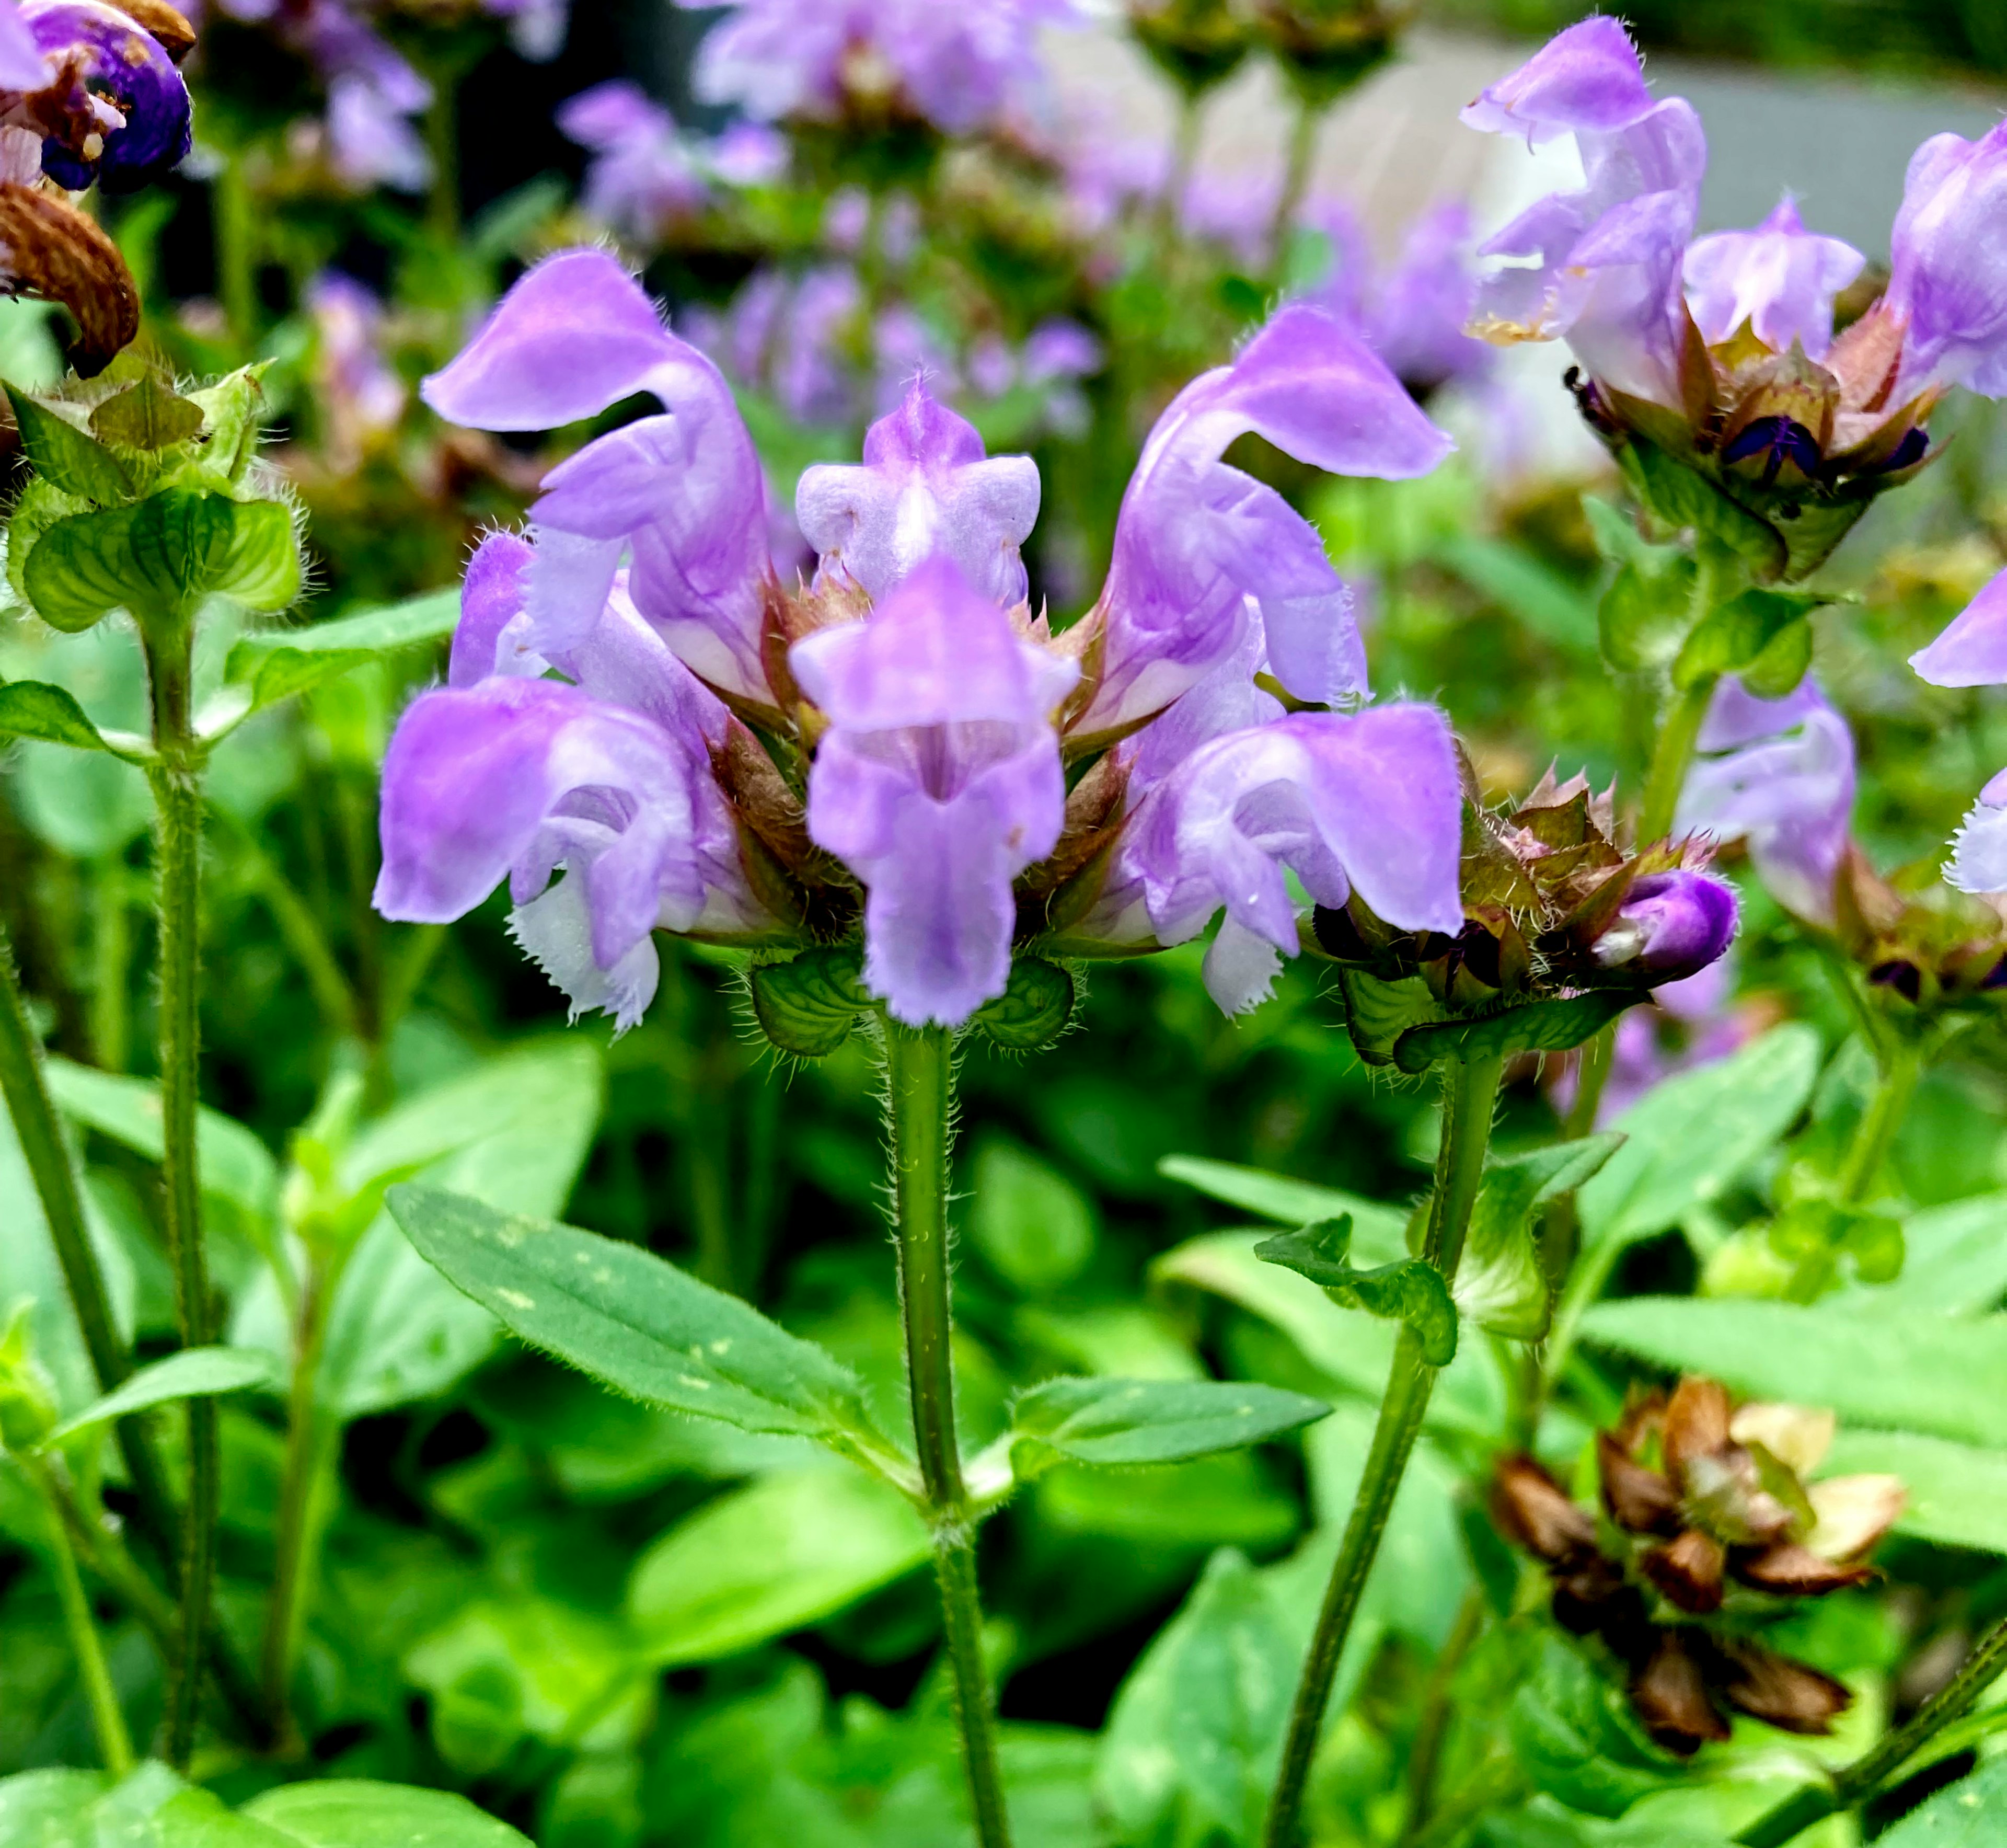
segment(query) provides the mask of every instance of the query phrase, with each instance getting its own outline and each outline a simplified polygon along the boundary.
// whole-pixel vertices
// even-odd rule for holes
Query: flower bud
[[[1614,920],[1593,945],[1596,958],[1605,968],[1621,969],[1653,985],[1690,977],[1720,958],[1727,950],[1737,928],[1737,907],[1733,890],[1716,879],[1687,871],[1677,870],[1638,878]]]

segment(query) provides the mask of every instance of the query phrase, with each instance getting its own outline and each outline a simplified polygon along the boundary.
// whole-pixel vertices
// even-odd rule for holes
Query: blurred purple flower
[[[710,189],[670,115],[632,81],[618,79],[604,82],[571,98],[559,108],[555,119],[561,133],[594,154],[585,176],[581,202],[587,213],[638,244],[654,243],[668,224],[699,212],[707,202]]]
[[[354,468],[372,439],[397,426],[408,400],[407,387],[381,351],[385,316],[381,302],[368,288],[337,271],[328,270],[308,285],[305,305],[314,326],[316,345],[315,373],[319,411],[325,421],[330,460],[339,470]]]
[[[1688,777],[1675,817],[1677,831],[1702,832],[1722,843],[1744,840],[1758,878],[1778,902],[1799,917],[1825,925],[1832,922],[1834,882],[1847,849],[1855,790],[1855,751],[1847,723],[1808,677],[1793,694],[1779,700],[1758,699],[1731,676],[1722,680],[1697,741],[1700,754]]]
[[[1595,1129],[1607,1129],[1617,1122],[1631,1107],[1669,1077],[1716,1062],[1737,1051],[1759,1030],[1760,1014],[1734,1009],[1730,959],[1724,956],[1689,977],[1656,987],[1646,1003],[1626,1010],[1616,1023],[1611,1062],[1596,1111]],[[1570,1055],[1557,1073],[1551,1093],[1556,1109],[1564,1115],[1571,1109],[1579,1080],[1579,1058]]]
[[[737,104],[760,120],[837,116],[853,98],[878,109],[890,101],[949,134],[968,134],[996,122],[1017,95],[1035,87],[1042,74],[1035,44],[1039,27],[1075,18],[1074,0],[727,0],[731,15],[711,29],[700,48],[695,69],[697,91],[707,101]],[[678,0],[679,5],[711,9],[717,0]]]
[[[510,21],[512,44],[520,55],[531,62],[544,62],[555,58],[563,49],[569,23],[571,0],[482,0],[483,9],[491,15]]]
[[[810,772],[807,823],[813,839],[849,867],[866,888],[865,982],[908,1024],[957,1024],[1006,985],[1016,916],[1012,881],[1057,843],[1066,790],[1053,714],[1078,676],[1077,666],[1018,637],[996,601],[973,588],[946,554],[914,569],[865,621],[830,627],[794,645],[789,662],[796,680],[831,722]]]

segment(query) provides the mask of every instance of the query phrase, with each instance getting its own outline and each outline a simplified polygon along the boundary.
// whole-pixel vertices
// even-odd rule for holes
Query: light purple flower
[[[1529,145],[1574,135],[1588,182],[1582,191],[1543,199],[1481,246],[1481,255],[1536,261],[1498,270],[1481,284],[1472,331],[1500,343],[1564,337],[1592,375],[1619,390],[1670,405],[1679,405],[1682,259],[1695,228],[1706,145],[1698,115],[1682,98],[1652,102],[1635,48],[1617,20],[1598,16],[1565,30],[1518,70],[1488,88],[1462,114],[1466,125],[1487,132],[1526,136]]]
[[[1822,359],[1832,345],[1834,299],[1858,277],[1866,262],[1862,254],[1840,239],[1807,231],[1794,200],[1787,196],[1755,230],[1723,231],[1698,239],[1687,250],[1683,268],[1688,303],[1705,338],[1711,344],[1726,341],[1747,321],[1758,339],[1781,353],[1797,341],[1810,359]]]
[[[449,922],[475,907],[506,875],[515,903],[511,931],[580,1011],[603,1008],[623,1030],[644,1012],[658,979],[654,928],[750,936],[771,923],[745,883],[732,819],[711,772],[710,748],[724,737],[728,717],[619,593],[585,643],[550,664],[516,648],[531,548],[513,535],[497,534],[484,542],[470,567],[448,687],[422,694],[401,719],[386,758],[380,824],[384,859],[373,902],[384,917],[407,921]],[[571,684],[539,677],[548,664],[567,673]]]
[[[17,0],[0,0],[0,91],[33,93],[43,88],[50,80],[51,73],[48,61]]]
[[[1459,890],[1461,788],[1454,744],[1443,716],[1431,706],[1395,704],[1351,714],[1298,713],[1226,732],[1198,744],[1144,796],[1123,832],[1097,926],[1117,941],[1123,934],[1173,945],[1194,937],[1224,907],[1226,915],[1205,958],[1205,982],[1215,1002],[1228,1013],[1246,1012],[1267,996],[1282,956],[1296,954],[1297,914],[1282,870],[1293,871],[1316,903],[1342,906],[1355,889],[1377,915],[1404,929],[1457,933],[1465,921]],[[1159,724],[1176,723],[1176,707]]]
[[[1595,1128],[1610,1129],[1636,1102],[1669,1077],[1717,1062],[1737,1051],[1758,1030],[1755,1017],[1734,1009],[1730,957],[1724,956],[1689,977],[1656,986],[1645,1004],[1628,1009],[1616,1023],[1610,1068],[1597,1107]],[[1551,1092],[1557,1110],[1564,1115],[1571,1107],[1579,1083],[1579,1059],[1571,1055],[1563,1062]]]
[[[1078,676],[1074,666],[1018,635],[995,601],[979,593],[949,559],[937,557],[912,571],[866,621],[828,627],[795,644],[789,659],[794,677],[831,723],[817,748],[809,782],[808,825],[813,840],[845,863],[866,886],[864,981],[901,1022],[958,1024],[1007,984],[1016,912],[1011,882],[1057,843],[1066,790],[1052,714]]]
[[[339,468],[353,468],[369,440],[397,426],[408,399],[407,387],[382,352],[384,316],[382,303],[368,288],[337,271],[328,270],[313,280],[306,291],[306,306],[313,322],[317,345],[316,375],[330,460]]]
[[[586,173],[581,203],[586,213],[639,243],[656,240],[668,224],[700,210],[708,198],[707,186],[671,115],[630,80],[606,80],[573,97],[560,107],[555,118],[561,133],[595,154]]]
[[[1298,304],[1280,309],[1230,366],[1214,369],[1186,386],[1156,423],[1123,499],[1104,598],[1107,630],[1102,683],[1080,728],[1084,734],[1119,733],[1161,710],[1234,649],[1243,631],[1251,598],[1264,623],[1270,664],[1285,687],[1304,701],[1338,703],[1366,693],[1365,661],[1346,588],[1329,564],[1317,533],[1273,490],[1219,460],[1233,439],[1251,429],[1300,460],[1338,473],[1399,479],[1427,473],[1453,447],[1362,341],[1324,312]]]
[[[975,427],[933,400],[923,381],[915,379],[897,412],[873,424],[865,438],[862,465],[817,465],[803,472],[796,493],[797,522],[827,571],[840,568],[874,599],[881,599],[922,562],[936,553],[954,560],[979,595],[1005,606],[1024,599],[1027,580],[1018,550],[1036,521],[1041,490],[1037,467],[1028,456],[988,458]]]
[[[874,101],[887,92],[910,112],[950,134],[968,134],[994,121],[1018,94],[1036,86],[1042,74],[1035,50],[1038,28],[1074,17],[1073,0],[974,0],[965,5],[942,4],[940,0],[728,0],[732,13],[710,31],[699,51],[694,77],[698,94],[707,101],[736,103],[758,119],[833,116],[854,92]],[[715,0],[678,0],[680,5],[710,8]]]
[[[1945,881],[1959,889],[1978,895],[2007,892],[2007,771],[2002,771],[1985,786],[1954,839],[1952,857],[1944,869]]]
[[[1933,384],[1959,383],[1988,397],[2007,396],[2007,124],[2000,124],[1975,143],[1947,133],[1923,143],[1912,158],[1893,231],[1892,274],[1885,302],[1905,326],[1905,343],[1897,390],[1906,398]]]
[[[728,387],[711,361],[667,330],[640,286],[604,251],[561,252],[532,270],[514,286],[459,357],[425,384],[425,401],[448,419],[492,429],[548,429],[592,415],[633,394],[650,392],[665,408],[591,442],[551,472],[531,514],[539,539],[528,603],[536,647],[547,655],[578,645],[598,620],[622,556],[630,553],[634,602],[694,672],[725,693],[771,703],[760,655],[763,586],[770,575],[763,472]]]
[[[335,76],[329,84],[326,121],[329,152],[332,164],[346,181],[361,188],[381,185],[404,192],[421,192],[431,182],[432,157],[412,118],[429,95],[413,101],[411,92],[387,85],[374,75],[351,71]]]
[[[511,41],[520,55],[531,62],[545,62],[556,57],[563,49],[570,20],[570,0],[482,0],[483,8],[489,14],[510,21]]]
[[[1847,849],[1855,790],[1855,753],[1848,725],[1808,677],[1794,694],[1778,700],[1759,700],[1730,676],[1717,688],[1698,742],[1700,755],[1688,775],[1677,811],[1676,829],[1705,833],[1720,843],[1746,840],[1752,864],[1765,885],[1786,909],[1818,924],[1832,923],[1834,882]]]
[[[1910,665],[1920,677],[1933,684],[1950,687],[2007,684],[2007,571],[1991,578],[1972,601],[1931,643],[1909,657]]]

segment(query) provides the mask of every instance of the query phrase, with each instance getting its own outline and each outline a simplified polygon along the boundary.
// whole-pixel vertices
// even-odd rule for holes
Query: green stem
[[[328,1453],[326,1427],[319,1404],[318,1382],[326,1325],[326,1310],[337,1279],[336,1269],[316,1254],[310,1260],[296,1316],[286,1450],[276,1525],[274,1575],[260,1654],[260,1677],[264,1710],[273,1718],[281,1751],[296,1756],[301,1744],[290,1705],[291,1678],[311,1578]]]
[[[1734,1839],[1743,1848],[1780,1848],[1804,1830],[1835,1812],[1849,1809],[1871,1798],[1931,1737],[1963,1715],[2007,1666],[2007,1620],[2002,1620],[1981,1641],[1953,1678],[1902,1726],[1890,1733],[1874,1748],[1835,1774],[1829,1784],[1804,1787],[1750,1825]]]
[[[1288,147],[1284,182],[1271,223],[1269,238],[1271,277],[1279,279],[1288,258],[1290,234],[1308,188],[1322,116],[1321,108],[1308,100],[1300,99]]]
[[[1649,846],[1668,837],[1672,829],[1679,798],[1719,677],[1708,675],[1677,694],[1660,729],[1642,801],[1637,836],[1640,846]]]
[[[1403,1848],[1417,1840],[1430,1822],[1436,1798],[1435,1785],[1451,1715],[1451,1695],[1458,1670],[1483,1630],[1485,1605],[1483,1592],[1474,1586],[1466,1594],[1451,1632],[1432,1670],[1423,1696],[1407,1771],[1407,1815],[1400,1840]]]
[[[885,1031],[886,1066],[901,1309],[916,1452],[930,1524],[965,1768],[979,1841],[984,1848],[1008,1848],[1010,1839],[995,1741],[991,1696],[984,1659],[973,1540],[955,1430],[947,1224],[948,1157],[954,1115],[952,1037],[940,1028],[910,1029],[888,1021]]]
[[[1906,1117],[1921,1076],[1921,1060],[1915,1048],[1896,1041],[1889,1044],[1878,1062],[1878,1083],[1849,1148],[1839,1180],[1839,1197],[1845,1205],[1859,1205],[1867,1199],[1889,1157],[1895,1138]]]
[[[37,1191],[99,1389],[108,1392],[123,1383],[132,1370],[131,1359],[114,1323],[107,1287],[89,1233],[77,1182],[41,1069],[40,1047],[31,1029],[6,941],[0,935],[0,1087]],[[171,1567],[175,1520],[166,1475],[143,1415],[119,1419],[115,1434],[139,1507],[139,1521]]]
[[[305,977],[326,1026],[337,1037],[352,1037],[358,1032],[356,999],[313,910],[242,820],[220,804],[212,804],[210,813],[222,822],[251,871],[252,878],[287,948]]]
[[[187,623],[143,620],[153,705],[156,764],[149,772],[157,811],[159,892],[160,1041],[164,1224],[178,1331],[184,1348],[205,1345],[212,1339],[212,1306],[201,1222],[196,1142],[200,970],[200,864],[203,816],[200,754],[190,726],[191,637]],[[163,1723],[166,1754],[175,1767],[185,1768],[192,1748],[213,1574],[220,1486],[216,1400],[202,1394],[185,1401],[189,1469],[181,1564],[181,1620]]]
[[[245,150],[232,150],[215,178],[212,201],[218,292],[232,339],[240,356],[249,359],[256,351],[259,321],[258,289],[259,231],[257,214],[249,183]]]
[[[127,993],[131,951],[129,872],[122,853],[114,852],[98,860],[92,868],[93,896],[91,1033],[93,1053],[102,1069],[123,1073],[129,1063],[129,1021]]]
[[[1427,1409],[1437,1369],[1427,1362],[1412,1327],[1404,1323],[1397,1339],[1392,1366],[1362,1479],[1299,1682],[1264,1839],[1268,1848],[1294,1848],[1300,1837],[1301,1807],[1335,1673]],[[1501,1059],[1494,1054],[1468,1062],[1444,1063],[1443,1133],[1437,1157],[1434,1203],[1423,1255],[1453,1283],[1482,1175],[1501,1072]]]
[[[48,1483],[48,1465],[36,1458],[30,1472],[44,1502],[57,1586],[65,1624],[104,1766],[115,1780],[125,1778],[133,1768],[135,1755],[63,1516]]]

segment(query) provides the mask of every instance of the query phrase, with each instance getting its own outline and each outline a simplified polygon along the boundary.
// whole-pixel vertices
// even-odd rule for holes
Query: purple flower
[[[577,645],[598,620],[623,553],[632,552],[632,593],[637,606],[697,674],[725,693],[771,704],[761,656],[763,587],[770,578],[763,472],[727,385],[710,360],[668,331],[638,284],[605,252],[573,249],[546,260],[517,283],[460,355],[424,386],[425,400],[444,418],[492,429],[549,429],[592,415],[637,392],[651,392],[665,408],[591,442],[551,472],[531,512],[539,542],[527,606],[538,649],[546,654]]]
[[[1904,346],[1897,389],[1906,399],[1932,385],[1959,382],[1989,398],[2007,395],[2007,124],[2002,124],[1975,143],[1949,133],[1925,141],[1912,158],[1893,231],[1892,275],[1884,302],[1903,326]]]
[[[42,165],[48,175],[69,190],[82,190],[97,181],[109,193],[135,191],[177,165],[190,150],[192,111],[187,87],[164,48],[130,17],[101,0],[28,0],[18,15],[37,48],[47,55],[41,80],[46,84],[51,72],[64,73],[80,94],[65,101],[60,114],[78,132],[44,140]]]
[[[1395,704],[1353,714],[1299,713],[1226,732],[1198,744],[1145,794],[1125,829],[1095,928],[1119,942],[1127,935],[1174,945],[1196,935],[1223,906],[1227,914],[1205,958],[1208,990],[1226,1012],[1244,1012],[1267,996],[1282,956],[1294,956],[1298,945],[1296,911],[1282,871],[1290,869],[1317,903],[1342,906],[1354,889],[1377,915],[1402,928],[1456,934],[1464,925],[1459,868],[1462,795],[1455,748],[1443,716],[1430,706]],[[1178,726],[1179,706],[1156,723]]]
[[[341,469],[354,468],[370,440],[397,426],[408,399],[406,385],[381,351],[384,317],[382,303],[366,287],[337,271],[329,270],[312,281],[306,292],[306,306],[313,321],[317,346],[316,375],[330,458]]]
[[[1677,829],[1705,833],[1720,843],[1745,839],[1757,875],[1778,901],[1801,917],[1829,925],[1833,918],[1833,885],[1847,847],[1855,786],[1854,748],[1847,725],[1810,678],[1783,700],[1759,700],[1730,676],[1717,688],[1698,742],[1701,754],[1688,775],[1677,812]]]
[[[1532,146],[1568,134],[1575,136],[1587,182],[1581,192],[1550,195],[1490,239],[1480,254],[1535,261],[1494,273],[1481,286],[1472,331],[1500,342],[1565,337],[1592,375],[1619,390],[1674,407],[1681,405],[1681,260],[1695,228],[1706,145],[1698,115],[1682,98],[1653,103],[1636,52],[1619,21],[1598,16],[1565,30],[1518,70],[1488,88],[1462,112],[1466,124],[1486,132],[1523,135]]]
[[[1157,422],[1123,500],[1106,591],[1106,652],[1099,687],[1080,727],[1085,734],[1119,733],[1161,710],[1236,648],[1252,599],[1264,623],[1271,666],[1285,686],[1302,700],[1319,702],[1355,700],[1367,691],[1365,661],[1345,588],[1328,563],[1318,535],[1275,491],[1219,459],[1235,436],[1252,429],[1299,459],[1339,473],[1403,479],[1427,473],[1453,447],[1363,341],[1324,313],[1300,304],[1282,309],[1232,364],[1205,373],[1186,387]]]
[[[483,9],[491,15],[510,21],[511,41],[518,54],[531,62],[545,62],[556,57],[563,48],[570,19],[570,0],[482,0]]]
[[[1724,341],[1747,322],[1759,340],[1781,353],[1797,341],[1810,359],[1823,359],[1831,345],[1834,299],[1863,270],[1866,259],[1842,240],[1806,231],[1794,201],[1787,196],[1755,230],[1717,233],[1697,240],[1686,252],[1684,271],[1688,305],[1703,335],[1709,343]]]
[[[22,9],[16,4],[0,5],[0,90],[32,94],[44,88],[51,79],[48,61]]]
[[[1960,890],[1977,894],[2007,892],[2007,771],[2003,771],[1985,786],[1953,841],[1953,856],[1943,871],[1945,882]]]
[[[902,1022],[957,1024],[1007,984],[1016,911],[1011,882],[1028,865],[1052,851],[1060,831],[1065,788],[1053,712],[1078,677],[1074,665],[1020,638],[993,599],[978,593],[948,557],[938,557],[912,571],[867,620],[828,627],[795,644],[789,660],[795,679],[831,722],[810,770],[807,822],[813,839],[849,867],[866,887],[864,980]]]
[[[1596,957],[1607,970],[1636,973],[1661,981],[1679,981],[1695,974],[1723,956],[1736,931],[1737,910],[1734,891],[1718,879],[1685,868],[1642,876],[1632,884],[1615,917],[1593,945]]]
[[[1037,467],[1028,456],[988,458],[975,427],[937,403],[916,379],[898,410],[872,426],[864,440],[862,465],[817,465],[802,473],[796,493],[796,516],[804,537],[821,557],[823,570],[840,569],[877,600],[926,560],[936,553],[954,561],[980,595],[1007,606],[1025,598],[1027,579],[1018,549],[1036,521],[1041,492]]]
[[[653,929],[756,935],[771,922],[746,885],[732,818],[711,770],[711,748],[724,738],[728,718],[617,592],[587,641],[554,662],[572,684],[538,677],[546,664],[516,651],[531,548],[512,535],[486,540],[471,565],[448,687],[422,694],[401,719],[385,761],[380,823],[384,860],[373,903],[387,918],[441,923],[465,915],[506,875],[515,905],[511,931],[580,1010],[605,1009],[623,1030],[645,1010],[658,975]]]
[[[707,101],[735,103],[759,119],[836,116],[855,101],[876,114],[891,103],[951,135],[973,133],[1000,116],[1016,94],[1037,83],[1042,74],[1035,43],[1039,26],[1074,17],[1073,0],[981,0],[979,4],[944,5],[938,0],[728,0],[732,16],[712,29],[700,49],[694,75],[697,92]],[[710,8],[714,0],[678,0],[680,5]]]
[[[1910,666],[1925,680],[1938,686],[1958,687],[2007,684],[2007,571],[1995,576],[1934,641],[1909,658]]]
[[[647,244],[659,238],[665,226],[701,210],[709,195],[706,182],[670,115],[632,81],[612,79],[570,98],[556,112],[556,125],[568,139],[591,150],[595,156],[587,171],[581,203],[587,213],[635,242]]]

